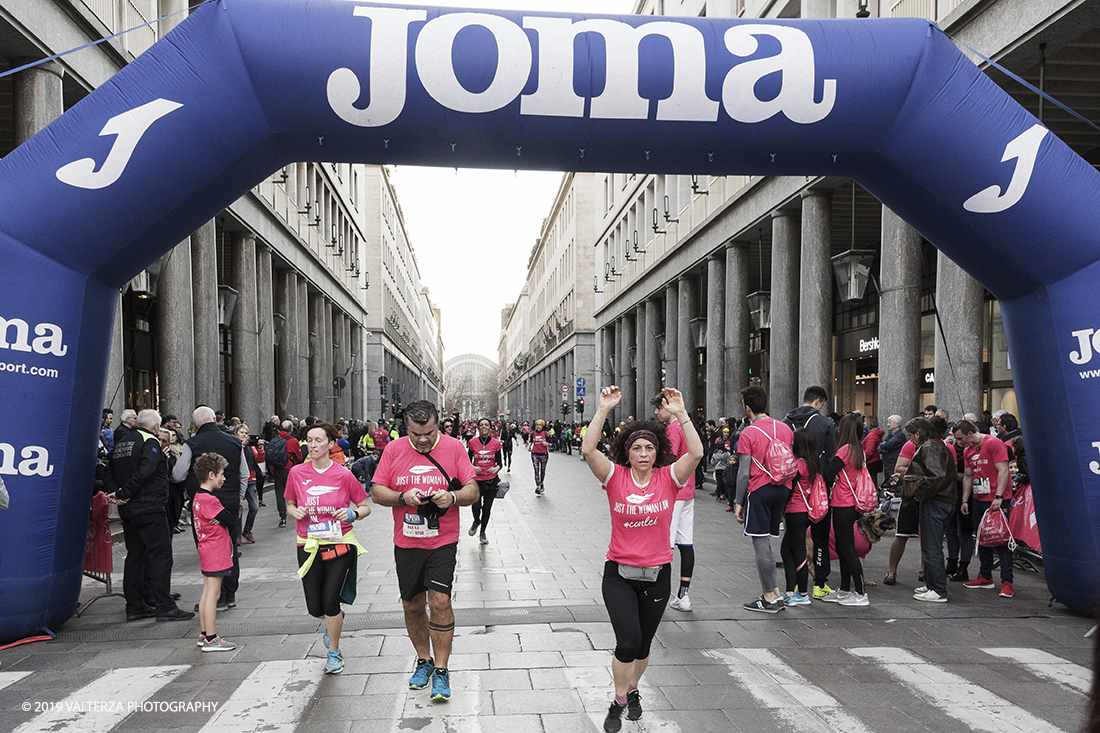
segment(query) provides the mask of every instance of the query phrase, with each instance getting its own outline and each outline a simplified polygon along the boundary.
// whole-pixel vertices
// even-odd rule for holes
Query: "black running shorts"
[[[395,560],[401,598],[405,600],[411,600],[427,590],[431,590],[451,595],[457,552],[457,542],[434,549],[395,547]]]

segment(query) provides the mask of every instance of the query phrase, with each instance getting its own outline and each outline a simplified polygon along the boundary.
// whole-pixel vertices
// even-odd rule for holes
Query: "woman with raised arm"
[[[688,483],[704,453],[702,443],[689,418],[681,393],[674,389],[662,389],[667,408],[682,425],[687,452],[677,460],[672,452],[664,423],[657,420],[627,423],[611,447],[610,459],[597,448],[607,414],[622,399],[618,386],[603,388],[598,405],[581,446],[583,457],[607,494],[612,526],[602,585],[603,598],[617,639],[612,664],[615,694],[603,727],[609,733],[620,731],[623,708],[629,720],[638,720],[642,714],[638,685],[649,659],[650,647],[670,595],[672,549],[669,542],[671,522],[677,491]]]

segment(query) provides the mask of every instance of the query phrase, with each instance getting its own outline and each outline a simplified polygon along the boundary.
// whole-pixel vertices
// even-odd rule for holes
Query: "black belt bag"
[[[619,574],[623,579],[646,582],[656,582],[662,566],[646,567],[640,567],[627,565],[617,562]]]

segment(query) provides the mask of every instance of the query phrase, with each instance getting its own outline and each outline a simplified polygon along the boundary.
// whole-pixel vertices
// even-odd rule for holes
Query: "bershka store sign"
[[[840,360],[849,360],[878,355],[880,342],[878,336],[877,328],[867,328],[834,335],[835,359]]]

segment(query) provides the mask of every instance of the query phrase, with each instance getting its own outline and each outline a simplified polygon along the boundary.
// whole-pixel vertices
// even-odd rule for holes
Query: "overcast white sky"
[[[514,302],[525,280],[527,256],[550,209],[561,179],[561,173],[492,171],[486,170],[397,166],[392,179],[404,213],[406,226],[415,251],[423,284],[430,288],[431,300],[443,310],[444,359],[475,352],[496,362],[499,337],[499,313],[506,303]],[[636,0],[430,0],[424,5],[496,9],[615,14],[630,14]]]

